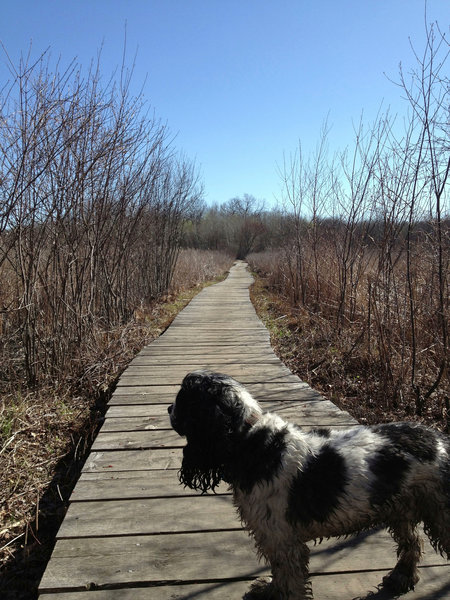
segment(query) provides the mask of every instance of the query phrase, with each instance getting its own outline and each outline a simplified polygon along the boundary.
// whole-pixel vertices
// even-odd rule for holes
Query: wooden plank
[[[90,500],[112,500],[146,498],[164,498],[178,496],[198,496],[198,492],[184,486],[179,482],[177,469],[170,469],[166,470],[159,470],[112,472],[86,472],[82,474],[70,498],[70,502],[80,502]],[[227,484],[221,483],[216,490],[216,494],[230,494]]]
[[[260,365],[248,365],[236,363],[227,365],[226,374],[244,384],[250,382],[261,379],[261,372],[263,371],[267,378],[272,381],[284,381],[288,376],[288,380],[295,377],[284,365],[272,364],[267,364],[263,367]],[[121,377],[121,381],[126,382],[132,379],[136,379],[142,383],[143,378],[151,382],[161,377],[162,372],[167,371],[166,384],[174,383],[179,385],[183,379],[190,370],[196,370],[187,368],[183,365],[177,366],[169,366],[166,370],[159,365],[136,365],[128,367]],[[205,368],[215,371],[219,370],[210,363],[205,365]]]
[[[245,384],[245,386],[252,396],[261,403],[268,402],[290,402],[294,401],[299,402],[308,402],[314,400],[324,402],[324,397],[307,385],[299,381],[292,383],[255,383]],[[180,388],[180,385],[148,385],[144,386],[121,386],[117,388],[108,404],[110,405],[121,404],[155,404],[160,402],[167,403],[173,402]]]
[[[118,382],[115,394],[122,388],[134,388],[133,393],[141,393],[147,391],[149,387],[153,387],[159,385],[167,387],[171,385],[176,386],[176,392],[178,392],[182,381],[182,377],[174,377],[168,372],[164,378],[164,373],[147,379],[143,381],[144,377],[138,377],[134,376],[128,377],[122,377]],[[248,375],[240,378],[239,383],[241,383],[251,391],[250,385],[261,386],[290,383],[296,385],[301,383],[296,375],[288,374],[282,374],[278,377],[275,375],[266,381],[264,379],[264,375],[262,372],[259,376]],[[280,393],[286,392],[286,388],[281,388]],[[313,389],[309,392],[313,395]],[[271,390],[272,393],[276,390]]]
[[[141,355],[134,358],[132,363],[133,368],[141,366],[177,367],[178,368],[184,367],[185,373],[202,368],[207,368],[214,371],[225,372],[233,365],[279,365],[279,359],[275,356],[268,353],[259,355],[253,355],[238,357],[234,355],[228,357],[222,356],[212,360],[210,355],[205,359],[193,360],[192,356],[187,356],[186,353],[175,354],[171,352],[166,354],[160,353],[157,355]]]
[[[105,472],[128,471],[136,471],[156,469],[179,469],[181,465],[182,452],[180,447],[175,449],[132,450],[126,451],[93,451],[89,456],[83,468],[83,472]]]
[[[128,406],[112,406],[108,411],[105,422],[101,430],[101,434],[105,433],[116,432],[148,431],[158,429],[171,429],[169,417],[167,411],[167,405],[132,405]],[[333,410],[329,411],[326,407],[320,411],[301,411],[301,407],[274,407],[270,412],[275,412],[288,421],[303,426],[351,425],[355,423],[354,419],[347,413]],[[154,414],[153,409],[163,409],[162,414]]]
[[[57,600],[220,600],[240,599],[248,591],[251,581],[234,581],[221,579],[209,583],[197,584],[160,586],[148,588],[130,588],[92,592],[59,593],[51,597]],[[381,582],[388,570],[371,570],[362,572],[354,571],[342,573],[330,573],[325,577],[320,574],[313,574],[311,579],[315,597],[321,600],[347,600],[354,598],[380,600],[392,600],[393,595],[378,589]],[[448,567],[443,566],[419,567],[421,578],[415,589],[401,596],[402,600],[448,600],[450,596],[450,573]]]
[[[137,588],[131,588],[109,589],[106,591],[79,591],[71,593],[58,592],[50,596],[40,596],[42,600],[46,597],[56,600],[192,600],[196,599],[201,600],[233,600],[241,598],[248,589],[250,585],[250,581],[233,581],[220,579],[211,583],[194,583],[186,585],[161,585]]]
[[[121,500],[74,502],[70,506],[58,534],[58,539],[131,535],[150,535],[154,534],[243,529],[232,503],[231,496],[223,495],[198,495],[194,496],[167,497],[162,502],[160,498],[146,498]],[[174,487],[179,485],[174,473]]]
[[[147,386],[139,388],[123,386],[116,389],[108,404],[110,406],[120,404],[126,404],[147,403],[152,404],[163,403],[167,404],[173,402],[174,399],[180,388],[180,385],[175,385],[173,386]]]
[[[242,311],[237,315],[227,314],[227,319],[222,322],[214,322],[205,320],[205,311],[200,310],[197,318],[193,317],[191,312],[187,311],[183,318],[173,322],[171,327],[158,339],[162,340],[170,337],[174,338],[183,335],[188,335],[194,331],[201,336],[223,335],[234,336],[258,335],[265,339],[269,338],[269,333],[256,316],[252,319],[249,314],[242,316]]]
[[[101,431],[97,436],[92,447],[93,451],[140,449],[174,448],[183,447],[186,443],[185,438],[181,438],[172,428],[167,430],[145,431],[121,432],[112,432],[104,433]]]
[[[272,349],[266,346],[254,346],[244,347],[239,345],[217,346],[213,346],[209,345],[204,347],[195,345],[190,347],[188,352],[175,346],[160,345],[156,348],[151,345],[144,347],[134,360],[138,360],[142,357],[175,357],[179,356],[194,361],[204,361],[206,362],[212,358],[220,360],[223,358],[231,358],[235,361],[245,360],[247,357],[262,358],[267,357],[272,358],[275,356]]]
[[[194,337],[190,340],[169,340],[162,342],[153,342],[155,346],[152,351],[156,352],[159,350],[169,352],[191,354],[194,356],[201,354],[206,356],[217,352],[219,346],[223,348],[224,355],[237,355],[251,353],[256,345],[260,345],[262,342],[248,341],[237,342],[235,339],[229,341],[225,340],[218,341],[198,340]],[[267,345],[265,347],[268,354],[271,346]]]
[[[178,342],[189,345],[195,345],[199,342],[207,344],[212,343],[217,346],[219,342],[228,342],[235,345],[246,345],[256,342],[263,344],[269,344],[270,335],[267,329],[259,328],[246,329],[239,328],[233,331],[229,331],[225,324],[222,328],[211,331],[206,329],[197,331],[195,323],[188,327],[181,327],[168,331],[152,342],[155,348],[169,344],[175,344]]]
[[[253,549],[253,544],[243,530],[227,532],[207,532],[188,534],[114,537],[110,538],[88,538],[61,540],[57,541],[51,560],[41,582],[40,591],[59,591],[65,589],[84,589],[92,584],[99,587],[123,584],[175,583],[179,581],[198,582],[203,580],[251,578],[259,575],[262,571]]]
[[[67,539],[59,540],[56,544],[52,559],[41,583],[41,590],[82,589],[92,582],[98,586],[140,583],[176,582],[196,582],[227,579],[250,578],[257,576],[264,570],[258,563],[252,541],[243,530],[235,530],[163,535]],[[390,570],[396,562],[395,551],[390,539],[385,533],[372,533],[341,541],[326,541],[318,546],[311,545],[310,571],[315,574],[363,571],[372,570]],[[422,564],[447,565],[434,551],[432,556],[427,552]]]
[[[151,343],[153,350],[162,349],[166,347],[187,346],[185,347],[210,346],[217,348],[223,343],[228,350],[232,347],[247,347],[250,352],[256,344],[260,344],[263,348],[257,350],[271,349],[270,342],[270,337],[266,331],[255,329],[244,332],[240,330],[235,330],[235,332],[230,332],[223,328],[214,332],[198,331],[194,322],[190,327],[186,326],[178,328],[178,333],[159,337]]]
[[[280,414],[292,415],[292,418],[318,417],[319,421],[322,415],[338,415],[343,413],[352,419],[348,413],[337,408],[332,402],[325,400],[321,395],[312,400],[299,401],[295,400],[280,401],[278,400],[272,401],[259,398],[258,400],[263,412],[277,412]],[[165,403],[159,395],[161,400],[159,403],[139,402],[140,396],[136,396],[136,402],[129,402],[130,397],[121,397],[122,402],[109,406],[105,418],[121,416],[136,416],[139,414],[145,416],[161,415],[166,416],[168,407],[176,398],[176,394],[170,394],[165,397]]]
[[[171,429],[167,408],[170,404],[160,404],[158,405],[149,405],[113,406],[109,408],[105,416],[105,421],[101,429],[101,433],[116,431],[130,431],[164,429]]]
[[[130,416],[119,416],[115,417],[111,416],[105,420],[100,433],[143,431],[160,430],[171,430],[169,415],[165,409],[162,415],[148,416],[149,408],[154,408],[156,405],[144,405],[144,416],[132,416],[132,411]],[[116,408],[123,409],[135,409],[140,407],[135,405],[123,407],[111,407],[111,410]],[[160,408],[167,409],[165,405],[157,405],[156,408]]]
[[[307,401],[299,401],[293,400],[283,401],[259,400],[263,412],[277,412],[284,415],[292,415],[292,418],[305,418],[312,417],[320,419],[322,415],[339,415],[342,413],[352,419],[348,413],[339,409],[331,402],[320,396],[316,399]],[[168,413],[168,408],[173,402],[177,394],[168,394],[165,398],[165,402],[152,403],[148,402],[139,402],[140,396],[136,396],[136,402],[130,402],[128,397],[120,396],[121,402],[109,406],[104,418],[127,416],[130,417],[136,416],[159,417],[165,417]]]
[[[189,349],[192,345],[215,346],[223,344],[228,345],[250,346],[251,345],[268,343],[269,337],[261,333],[237,334],[235,335],[226,333],[204,334],[195,333],[195,336],[192,331],[186,330],[185,335],[181,335],[173,336],[153,342],[156,349],[161,346],[166,346],[173,347],[182,346]]]
[[[123,375],[118,382],[116,389],[122,387],[133,387],[137,390],[141,390],[150,385],[176,384],[180,385],[187,372],[184,372],[179,374],[169,371],[165,373],[155,372],[151,375],[137,375],[133,373],[129,375]],[[290,373],[284,373],[280,371],[279,373],[270,375],[268,380],[274,383],[296,383],[297,377]],[[239,378],[239,382],[245,385],[253,383],[264,383],[264,372],[258,374],[242,374]]]
[[[327,400],[322,401],[300,402],[261,402],[261,406],[265,412],[275,412],[285,420],[296,423],[301,426],[318,426],[322,427],[326,426],[343,425],[356,425],[357,421],[347,412],[338,409],[334,404]]]
[[[166,333],[175,336],[184,329],[189,330],[195,327],[196,332],[204,333],[219,332],[226,330],[228,332],[242,333],[263,332],[267,337],[267,330],[263,324],[259,321],[254,320],[250,323],[250,319],[242,316],[242,311],[234,311],[228,310],[226,319],[220,321],[215,318],[214,311],[211,311],[211,318],[208,319],[208,313],[200,309],[195,317],[192,313],[186,314],[182,320],[172,322],[170,329]]]
[[[107,432],[102,429],[96,438],[92,446],[92,450],[96,451],[113,450],[128,450],[170,448],[180,448],[186,445],[186,438],[180,436],[171,428],[161,429],[142,431],[113,431]],[[319,422],[314,425],[303,425],[304,431],[309,431],[311,428],[328,425],[334,420],[331,416],[323,423]],[[344,424],[333,423],[332,427],[347,427],[352,425],[347,422],[343,417]]]

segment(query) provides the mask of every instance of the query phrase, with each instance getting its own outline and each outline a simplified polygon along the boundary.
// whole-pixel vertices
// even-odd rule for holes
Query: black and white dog
[[[421,556],[421,541],[415,527],[421,522],[435,550],[450,558],[450,445],[447,436],[417,424],[400,423],[367,427],[357,426],[342,430],[317,429],[307,432],[272,413],[263,413],[259,404],[242,385],[228,376],[207,371],[195,371],[185,377],[175,402],[169,409],[172,428],[187,439],[179,480],[188,487],[205,492],[213,489],[223,480],[230,484],[240,516],[254,537],[259,553],[271,564],[272,580],[256,580],[245,599],[296,600],[312,596],[308,580],[309,552],[306,541],[351,534],[378,527],[387,528],[398,545],[398,563],[382,582],[399,594],[414,588],[419,579],[417,565]]]

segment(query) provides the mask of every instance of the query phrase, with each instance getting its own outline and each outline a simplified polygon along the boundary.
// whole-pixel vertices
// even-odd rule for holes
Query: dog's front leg
[[[297,540],[285,541],[276,548],[264,549],[258,544],[260,551],[270,564],[272,572],[272,580],[258,579],[253,583],[249,592],[244,596],[244,600],[301,600],[313,598],[309,578],[309,547]]]
[[[270,561],[272,569],[272,584],[275,590],[274,598],[281,598],[284,600],[292,600],[312,598],[312,593],[309,578],[309,549],[307,545],[298,541],[298,538],[291,541],[286,541],[286,548],[279,548],[275,556]]]
[[[398,593],[403,594],[413,589],[419,580],[419,572],[417,566],[420,560],[422,553],[422,541],[416,530],[415,525],[407,521],[400,521],[391,526],[390,531],[391,535],[398,545],[397,551],[398,561],[395,567],[388,575],[383,578],[383,585],[392,589]]]

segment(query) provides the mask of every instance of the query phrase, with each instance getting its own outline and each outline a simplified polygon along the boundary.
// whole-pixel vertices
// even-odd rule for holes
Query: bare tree
[[[34,64],[29,57],[16,67],[10,63],[12,80],[0,100],[0,140],[1,164],[0,266],[2,279],[9,284],[2,298],[15,331],[20,333],[27,379],[33,384],[49,374],[62,374],[99,328],[107,329],[128,322],[139,303],[167,292],[179,249],[182,224],[190,208],[201,200],[202,191],[196,166],[185,159],[175,160],[166,128],[147,111],[141,95],[133,96],[130,90],[132,73],[123,66],[119,78],[103,83],[98,58],[84,75],[80,65],[73,63],[63,70],[58,63],[52,70],[49,56],[43,54]]]
[[[413,172],[413,187],[410,199],[410,206],[407,233],[407,272],[412,348],[411,371],[411,385],[416,396],[416,407],[419,414],[423,412],[425,402],[437,388],[448,367],[448,304],[446,298],[449,258],[448,231],[443,228],[444,207],[450,170],[450,149],[449,142],[450,126],[449,115],[450,81],[444,70],[444,66],[448,58],[450,45],[436,23],[428,25],[425,13],[425,26],[426,38],[425,47],[421,56],[411,44],[417,67],[407,76],[400,65],[400,86],[405,93],[412,111],[412,121],[416,138],[415,149],[410,165]],[[435,256],[434,265],[439,293],[435,313],[439,325],[440,333],[439,340],[435,339],[433,344],[439,347],[438,371],[431,385],[423,386],[418,382],[417,365],[417,312],[412,269],[412,233],[416,216],[417,204],[426,196],[429,217],[434,226],[432,233],[429,237]]]
[[[239,197],[233,198],[221,206],[221,213],[226,216],[227,230],[230,246],[234,247],[237,259],[244,259],[251,252],[255,249],[259,238],[263,235],[265,230],[262,218],[264,207],[263,202],[248,194],[244,194],[243,198]]]

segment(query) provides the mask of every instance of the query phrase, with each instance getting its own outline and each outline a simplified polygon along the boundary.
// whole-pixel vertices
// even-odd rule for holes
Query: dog
[[[422,554],[417,526],[421,521],[434,549],[450,559],[450,444],[447,436],[419,424],[400,423],[371,426],[356,426],[344,429],[317,428],[307,432],[298,426],[287,422],[274,413],[264,413],[258,403],[243,385],[227,375],[201,370],[187,374],[173,404],[168,408],[172,428],[187,440],[179,473],[180,482],[189,488],[203,492],[213,491],[222,480],[229,484],[241,519],[254,538],[259,553],[271,566],[272,578],[255,580],[244,599],[295,600],[312,597],[308,568],[309,552],[306,542],[337,536],[345,536],[376,528],[387,528],[397,544],[398,563],[382,581],[398,595],[413,589],[419,579],[417,566]]]

